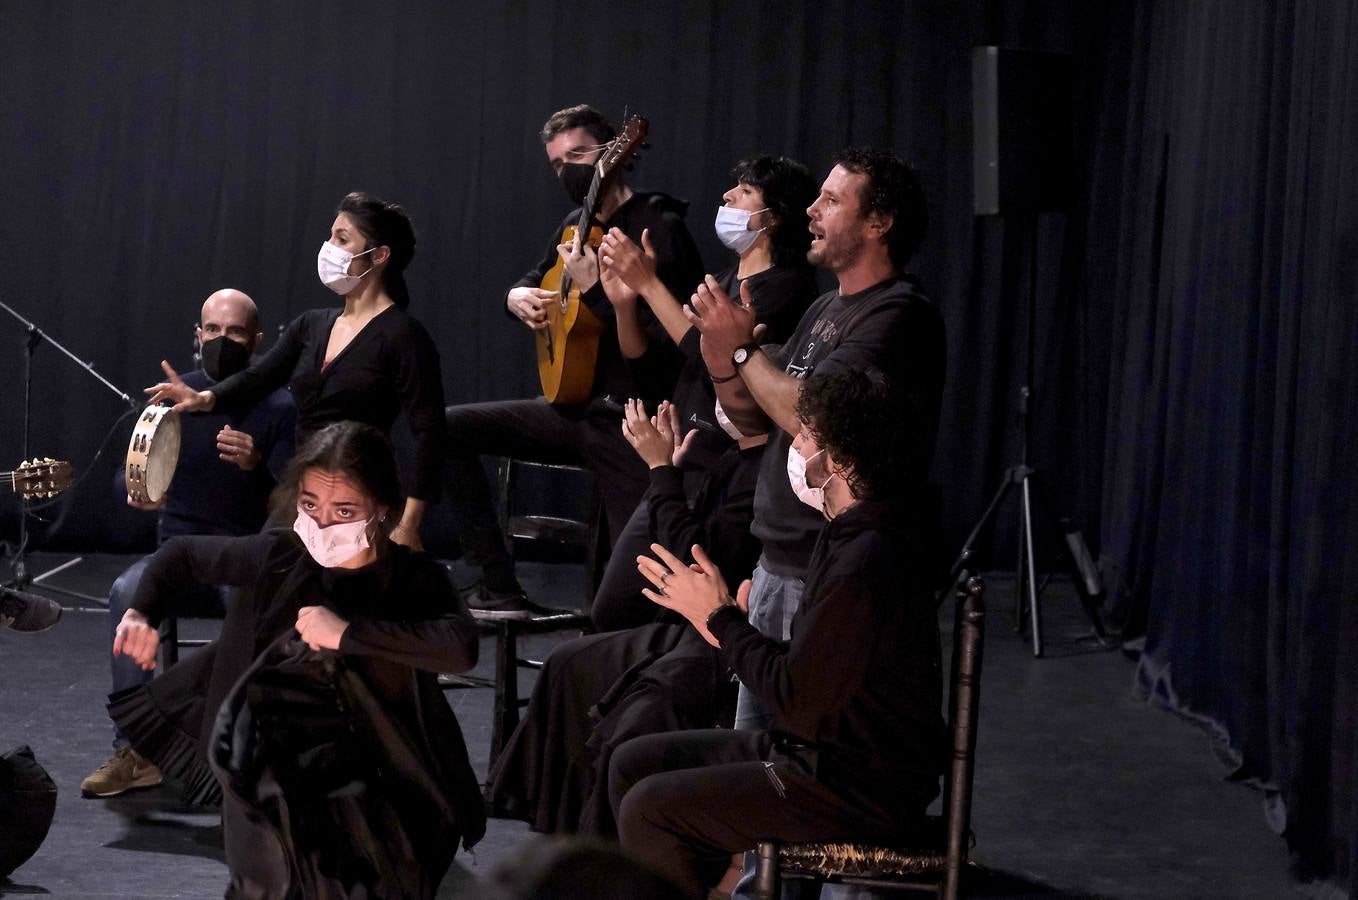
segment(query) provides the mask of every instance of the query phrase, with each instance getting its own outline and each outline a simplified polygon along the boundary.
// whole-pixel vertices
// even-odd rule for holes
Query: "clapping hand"
[[[638,571],[654,586],[641,591],[648,599],[683,616],[712,646],[719,647],[719,643],[707,628],[708,619],[718,609],[726,605],[735,605],[748,614],[749,579],[742,583],[735,599],[731,598],[720,571],[699,545],[691,547],[694,563],[687,567],[673,554],[659,544],[652,544],[650,549],[656,558],[637,556]]]
[[[642,246],[638,247],[621,229],[613,227],[604,238],[599,253],[604,272],[611,272],[635,292],[643,293],[656,274],[656,253],[650,242],[649,229],[644,229],[641,236]]]
[[[681,431],[677,410],[670,401],[662,401],[655,417],[647,417],[642,400],[630,399],[625,404],[622,430],[624,437],[650,469],[668,465],[678,465],[692,444],[696,429],[680,437]]]

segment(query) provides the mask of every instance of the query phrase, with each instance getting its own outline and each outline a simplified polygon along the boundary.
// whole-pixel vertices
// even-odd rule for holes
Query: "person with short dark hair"
[[[410,300],[403,273],[415,253],[416,235],[404,208],[357,191],[342,197],[328,236],[317,256],[317,273],[322,284],[345,299],[342,309],[310,309],[292,322],[263,356],[239,373],[201,391],[184,384],[166,362],[161,364],[170,380],[146,389],[153,403],[168,397],[180,413],[212,409],[218,401],[246,401],[287,385],[298,405],[298,444],[328,423],[346,420],[367,422],[388,435],[399,412],[404,413],[414,439],[415,466],[401,520],[392,530],[392,540],[418,549],[422,547],[419,531],[427,505],[440,497],[445,434],[442,373],[437,348],[422,324],[405,310]]]
[[[732,598],[721,572],[699,546],[692,549],[696,571],[669,548],[653,545],[653,556],[638,559],[651,600],[684,616],[694,629],[721,650],[723,659],[773,714],[769,729],[692,731],[635,738],[615,750],[608,785],[623,847],[683,886],[688,896],[701,898],[726,868],[732,853],[752,848],[758,840],[892,842],[909,836],[938,792],[946,754],[939,639],[927,539],[918,504],[931,439],[928,417],[909,393],[898,392],[881,376],[852,371],[810,377],[796,403],[800,426],[792,448],[800,463],[783,476],[801,503],[826,520],[807,569],[805,593],[792,621],[790,642],[764,636],[747,621],[748,579]]]
[[[158,621],[177,592],[193,582],[228,584],[245,590],[229,607],[219,639],[189,655],[158,679],[110,697],[109,711],[136,749],[184,784],[193,802],[221,801],[231,897],[354,896],[432,898],[460,842],[469,847],[485,833],[483,801],[456,718],[438,686],[437,673],[466,671],[476,663],[477,629],[437,559],[391,541],[388,524],[400,518],[401,484],[389,441],[379,430],[360,422],[335,422],[320,429],[301,447],[275,497],[293,513],[293,524],[246,537],[177,537],[152,555],[131,606],[119,624],[112,651],[145,665],[156,658]]]
[[[551,403],[545,398],[461,404],[447,408],[451,505],[464,558],[480,570],[481,580],[466,596],[474,612],[486,618],[527,618],[535,612],[516,576],[480,458],[484,455],[587,466],[595,475],[611,543],[615,541],[647,487],[646,471],[619,434],[623,402],[641,394],[623,355],[638,356],[645,347],[666,342],[664,332],[647,309],[612,300],[601,280],[597,253],[587,240],[562,244],[564,229],[577,223],[599,160],[615,133],[602,113],[584,104],[554,112],[540,132],[547,158],[575,209],[552,232],[545,254],[508,291],[503,302],[507,314],[535,332],[548,328],[548,305],[560,302],[557,293],[540,287],[546,274],[561,259],[584,304],[603,325],[588,398],[582,403]],[[605,232],[616,228],[638,241],[646,230],[655,253],[657,274],[676,294],[688,292],[702,275],[701,261],[683,220],[689,204],[660,192],[633,190],[620,170],[605,185],[597,200],[595,219]],[[679,366],[672,356],[662,378],[661,396],[668,396]]]

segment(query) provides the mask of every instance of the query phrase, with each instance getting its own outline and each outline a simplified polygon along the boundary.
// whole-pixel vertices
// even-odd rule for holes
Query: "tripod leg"
[[[969,534],[951,570],[954,587],[959,587],[973,574],[970,570],[970,564],[974,551],[974,546],[984,529],[990,525],[996,513],[1016,480],[1011,469],[1005,473],[1005,476],[982,516]]]
[[[1017,521],[1015,578],[1014,583],[1014,631],[1021,634],[1027,625],[1028,611],[1024,588],[1028,578],[1026,566],[1027,555],[1025,545],[1024,512],[1026,508],[1022,492],[1019,501],[1020,507]],[[1025,479],[1021,484],[1025,492],[1027,483]]]
[[[1025,476],[1022,487],[1022,534],[1020,540],[1021,552],[1025,554],[1026,581],[1020,581],[1018,585],[1020,590],[1026,590],[1031,620],[1031,636],[1034,657],[1043,656],[1040,610],[1037,597],[1031,509],[1031,490],[1030,479]]]

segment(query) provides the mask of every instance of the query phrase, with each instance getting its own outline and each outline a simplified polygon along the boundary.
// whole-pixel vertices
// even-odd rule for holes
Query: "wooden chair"
[[[885,889],[933,892],[946,900],[954,900],[961,895],[962,872],[967,865],[970,841],[970,818],[985,617],[983,580],[974,576],[956,594],[954,636],[950,676],[949,715],[952,738],[952,757],[944,788],[942,817],[929,817],[918,846],[892,847],[833,842],[784,844],[774,841],[760,841],[756,853],[756,895],[763,900],[779,898],[781,878],[809,879],[819,883],[845,883]]]

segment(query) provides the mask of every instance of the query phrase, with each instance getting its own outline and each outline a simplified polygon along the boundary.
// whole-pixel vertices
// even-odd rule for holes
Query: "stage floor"
[[[1010,629],[1009,582],[1001,575],[991,579],[973,816],[974,858],[991,873],[974,884],[974,897],[1276,898],[1288,895],[1286,847],[1267,827],[1260,794],[1225,779],[1229,772],[1202,731],[1176,716],[1150,708],[1132,694],[1133,665],[1123,654],[1094,648],[1070,586],[1054,581],[1043,600],[1047,658],[1033,660],[1027,642]],[[97,600],[64,599],[69,610],[54,630],[33,636],[0,630],[0,750],[28,743],[59,785],[56,821],[41,850],[0,885],[0,897],[45,896],[66,900],[102,898],[218,898],[226,887],[217,816],[178,805],[174,790],[164,787],[102,801],[81,799],[78,782],[109,755],[111,732],[102,704],[108,688],[108,619]],[[473,858],[460,852],[439,897],[477,897],[477,879],[513,855],[530,834],[522,823],[493,819]],[[484,778],[489,750],[492,693],[486,689],[447,692],[467,738],[473,766]],[[555,605],[578,604],[581,573],[574,565],[525,564],[524,581],[535,599]],[[48,581],[99,598],[132,557],[93,555]],[[493,675],[493,641],[485,637],[476,675]],[[189,620],[182,636],[211,636],[216,622]],[[69,555],[37,554],[31,568],[38,572],[69,559]],[[560,638],[533,638],[533,652],[545,651]]]

